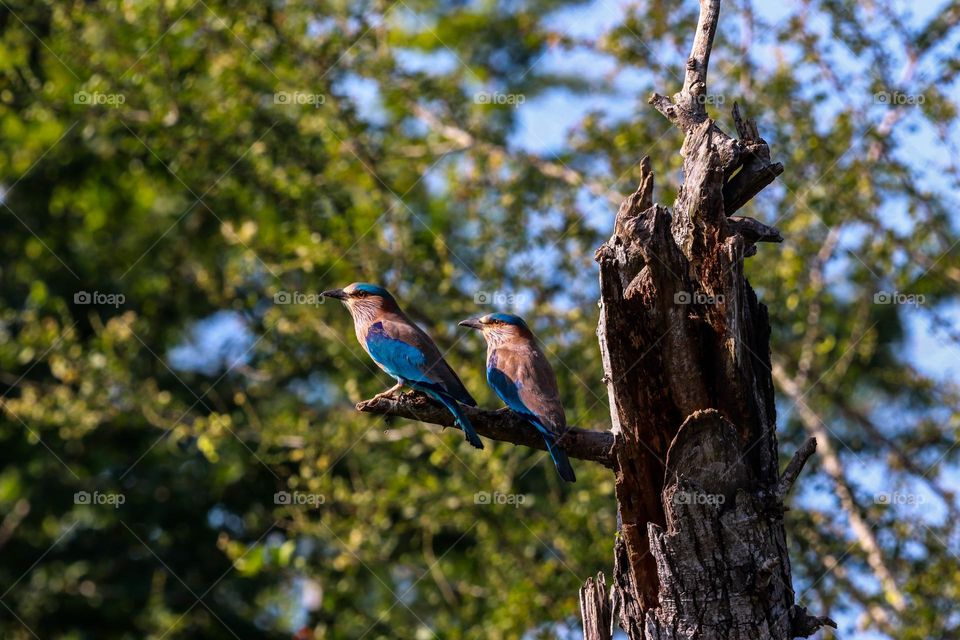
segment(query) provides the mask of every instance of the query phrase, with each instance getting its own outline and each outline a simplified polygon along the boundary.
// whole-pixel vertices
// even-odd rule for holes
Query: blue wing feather
[[[432,379],[430,363],[426,353],[416,346],[389,336],[381,322],[372,324],[365,337],[365,341],[368,353],[388,373],[404,383],[427,394],[444,405],[453,415],[457,424],[464,432],[469,443],[476,448],[482,449],[483,445],[469,420],[457,405],[457,400],[471,405],[477,404],[440,357],[439,362],[446,368],[440,371],[440,380]],[[443,379],[444,373],[451,384],[446,384]]]
[[[549,453],[561,477],[566,481],[575,482],[576,477],[565,451],[556,443],[556,434],[544,424],[541,418],[528,408],[521,398],[520,392],[523,387],[522,381],[514,381],[506,374],[495,366],[496,358],[494,358],[494,366],[487,367],[487,379],[488,383],[498,396],[510,409],[519,414],[538,430],[544,438]]]
[[[366,346],[370,356],[392,376],[413,382],[428,382],[424,374],[426,366],[426,356],[421,350],[414,346],[387,336],[381,323],[376,323],[371,327],[366,336]]]
[[[429,389],[446,394],[458,401],[471,406],[476,406],[476,402],[450,367],[444,360],[429,337],[413,325],[405,327],[409,338],[412,342],[390,335],[391,330],[384,327],[384,322],[375,322],[369,328],[365,336],[365,345],[370,356],[389,374],[413,386],[417,383]]]
[[[538,429],[543,428],[536,416],[524,403],[521,399],[519,393],[519,385],[522,383],[515,383],[502,371],[494,366],[487,369],[487,379],[488,383],[502,401],[511,409],[516,412],[521,414],[526,418],[536,421]]]

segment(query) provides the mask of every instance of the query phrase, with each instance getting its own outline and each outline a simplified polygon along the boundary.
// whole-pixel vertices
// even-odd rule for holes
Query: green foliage
[[[523,3],[126,1],[10,2],[0,7],[0,170],[3,261],[0,265],[0,551],[0,632],[10,638],[288,637],[305,625],[316,638],[553,637],[576,625],[577,589],[586,577],[609,567],[616,523],[612,476],[594,465],[576,462],[579,483],[563,487],[545,454],[499,443],[475,453],[452,431],[358,415],[352,405],[391,384],[360,352],[345,311],[330,305],[274,304],[280,292],[308,295],[356,280],[380,281],[431,331],[482,406],[500,406],[483,381],[481,341],[456,327],[456,321],[485,309],[474,296],[492,292],[499,305],[517,300],[554,361],[571,424],[604,429],[609,419],[595,336],[597,287],[592,252],[609,233],[618,196],[632,190],[637,161],[650,154],[658,176],[657,201],[671,203],[677,187],[680,135],[642,101],[646,91],[673,92],[696,17],[696,3],[645,2],[629,9],[595,41],[558,29],[555,17],[586,15],[602,7],[549,1]],[[791,376],[804,369],[808,402],[829,425],[847,464],[881,464],[895,481],[931,482],[956,463],[957,387],[922,372],[903,353],[906,308],[872,304],[877,289],[921,293],[932,303],[915,312],[936,316],[956,302],[958,270],[948,192],[958,186],[954,167],[931,187],[897,127],[925,128],[929,137],[953,145],[955,63],[944,49],[952,24],[906,34],[893,14],[867,20],[857,2],[813,3],[817,19],[766,23],[742,3],[727,7],[712,64],[711,93],[727,97],[715,114],[727,130],[732,99],[745,100],[787,173],[744,212],[781,227],[789,242],[750,259],[748,273],[772,312],[775,361]],[[862,612],[872,605],[890,613],[887,623],[866,615],[864,624],[899,637],[947,637],[956,589],[955,519],[938,525],[874,503],[875,486],[850,480],[912,607],[892,612],[840,508],[811,504],[790,512],[801,602]],[[619,120],[588,112],[557,153],[534,154],[515,144],[523,112],[537,98],[565,92],[577,99],[615,92],[614,81],[542,62],[586,47],[610,57],[638,92],[633,116]],[[884,129],[872,93],[895,90],[927,98]],[[908,47],[940,73],[898,83],[892,58]],[[876,62],[875,76],[863,83],[843,59],[848,48]],[[783,449],[802,441],[803,429],[785,398]],[[203,327],[214,316],[234,345],[213,354]],[[756,34],[750,56],[741,54],[738,15]],[[881,423],[887,442],[865,433],[857,411]],[[173,355],[192,345],[207,353],[193,368]],[[812,274],[832,228],[843,240]],[[477,503],[479,495],[523,496],[523,504]],[[523,96],[525,106],[480,99],[481,95]],[[86,305],[79,292],[124,296]],[[843,559],[847,578],[830,569],[830,558]],[[828,496],[831,479],[812,473]]]

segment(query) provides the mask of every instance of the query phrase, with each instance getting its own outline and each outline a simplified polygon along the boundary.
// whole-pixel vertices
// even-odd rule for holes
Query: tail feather
[[[565,451],[556,441],[555,437],[551,434],[544,434],[544,438],[550,455],[561,478],[568,482],[576,482],[576,476]]]
[[[464,431],[467,442],[477,449],[483,449],[484,447],[478,435],[467,417],[461,410],[456,400],[442,393],[428,391],[428,393],[447,408],[454,417],[456,425]]]

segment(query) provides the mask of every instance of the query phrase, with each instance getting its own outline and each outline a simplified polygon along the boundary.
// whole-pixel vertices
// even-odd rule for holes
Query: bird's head
[[[532,333],[523,319],[516,315],[505,313],[492,313],[477,318],[473,318],[461,321],[458,325],[482,331],[481,332],[489,344],[498,344],[509,340],[519,338],[532,339]]]
[[[386,289],[374,284],[358,282],[349,285],[341,289],[336,289],[322,292],[322,296],[340,300],[348,309],[354,317],[361,316],[373,316],[382,311],[393,311],[398,309],[398,305],[393,297]]]

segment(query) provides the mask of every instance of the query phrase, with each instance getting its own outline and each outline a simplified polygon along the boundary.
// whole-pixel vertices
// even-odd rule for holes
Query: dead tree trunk
[[[778,472],[775,405],[769,354],[768,314],[743,276],[743,259],[756,253],[755,242],[782,240],[776,230],[751,219],[732,215],[782,172],[753,123],[733,107],[738,138],[729,137],[706,115],[708,62],[719,15],[720,0],[701,0],[701,13],[682,89],[672,99],[655,94],[649,102],[686,134],[682,149],[684,182],[672,210],[653,203],[653,175],[649,158],[641,162],[640,187],[624,201],[617,214],[614,234],[598,251],[602,311],[598,332],[611,408],[614,439],[613,456],[619,516],[612,585],[607,589],[602,572],[580,590],[584,630],[587,640],[609,639],[616,624],[632,639],[784,639],[809,635],[830,620],[809,615],[795,603],[783,521],[783,498],[816,444],[811,440],[799,451],[782,476]]]

